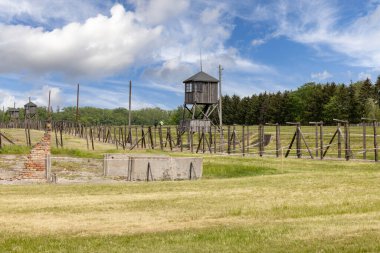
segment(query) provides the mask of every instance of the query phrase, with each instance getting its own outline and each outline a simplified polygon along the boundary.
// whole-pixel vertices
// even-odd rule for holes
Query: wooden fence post
[[[193,129],[194,128],[190,127],[190,150],[192,154],[194,152],[193,147]]]
[[[276,124],[276,157],[279,157],[280,155],[281,144],[280,140],[281,142],[280,137],[280,126],[277,122]]]
[[[163,146],[162,131],[162,126],[160,125],[158,129],[159,137],[160,149],[163,150]]]
[[[216,153],[217,149],[217,136],[216,125],[214,128],[214,155]]]
[[[250,147],[250,136],[249,125],[247,125],[247,153],[248,157],[249,155],[250,149],[249,151]]]
[[[338,124],[338,130],[339,128],[338,135],[338,158],[341,158],[341,132],[340,128],[341,124],[339,122]]]
[[[363,159],[365,160],[367,158],[366,153],[367,153],[366,140],[366,123],[364,122],[362,122],[363,132]]]
[[[320,127],[320,158],[322,161],[323,157],[324,148],[323,137],[323,122],[321,122]]]
[[[296,144],[297,158],[301,158],[302,154],[301,147],[301,135],[300,124],[297,124],[296,135]]]
[[[228,145],[227,149],[227,153],[230,154],[231,152],[231,135],[230,126],[228,126],[228,131],[227,138],[228,136],[227,145]]]
[[[375,120],[373,123],[374,140],[374,148],[375,158],[375,162],[379,161],[378,160],[378,156],[377,143],[377,133],[376,124],[377,124]]]
[[[245,156],[245,127],[243,124],[242,129],[242,155]]]

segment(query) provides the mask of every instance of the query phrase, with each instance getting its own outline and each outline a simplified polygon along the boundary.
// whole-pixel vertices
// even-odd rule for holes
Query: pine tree
[[[349,99],[349,116],[348,118],[349,122],[354,123],[359,123],[361,120],[362,115],[360,113],[360,104],[356,92],[355,88],[353,84],[352,84],[348,87]]]
[[[375,84],[374,91],[375,89],[375,103],[376,101],[379,106],[380,104],[380,77],[379,75]]]
[[[375,99],[374,93],[374,88],[370,80],[370,79],[367,78],[361,85],[359,91],[359,100],[360,106],[359,111],[361,115],[365,115],[366,114],[366,110],[365,105],[369,98]]]

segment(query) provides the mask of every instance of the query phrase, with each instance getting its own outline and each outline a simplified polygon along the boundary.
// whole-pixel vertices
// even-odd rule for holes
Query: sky
[[[263,92],[274,92],[286,90],[293,90],[307,82],[333,82],[346,84],[368,78],[375,81],[380,72],[380,0],[249,0],[245,1],[225,0],[63,0],[0,0],[0,107],[22,107],[29,98],[39,106],[46,106],[50,89],[53,109],[76,105],[76,86],[80,83],[80,106],[94,106],[104,108],[128,107],[128,84],[132,80],[132,109],[151,107],[173,109],[183,104],[184,98],[183,80],[200,71],[200,58],[204,71],[217,78],[219,63],[222,67],[223,94],[249,96]]]

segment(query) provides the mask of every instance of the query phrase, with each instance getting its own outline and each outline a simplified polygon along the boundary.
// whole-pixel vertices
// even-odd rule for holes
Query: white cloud
[[[368,78],[368,79],[372,79],[372,77],[370,73],[362,72],[361,71],[358,75],[358,79],[360,80],[364,80]]]
[[[14,105],[14,103],[16,103],[16,107],[18,107],[21,105],[20,101],[16,101],[16,99],[12,94],[10,91],[4,90],[0,90],[0,101],[1,111],[4,107],[5,112],[6,111],[8,107],[13,107]]]
[[[215,6],[211,8],[207,8],[202,11],[200,15],[201,22],[205,24],[214,24],[218,22],[222,14],[223,10],[223,6],[220,5],[215,7]]]
[[[170,19],[177,16],[187,9],[190,4],[190,0],[132,0],[128,1],[136,6],[136,14],[139,19],[144,22],[153,25],[161,24]]]
[[[380,5],[375,6],[360,17],[349,23],[340,24],[340,12],[339,6],[335,5],[333,1],[322,0],[318,1],[297,0],[293,2],[284,2],[275,9],[272,10],[277,13],[277,27],[276,36],[285,36],[297,42],[314,46],[326,46],[330,49],[343,55],[352,58],[345,64],[376,69],[380,69],[380,49],[378,45],[378,38],[380,38]]]
[[[112,2],[94,0],[88,1],[84,0],[80,1],[74,0],[53,0],[55,1],[47,0],[0,0],[0,20],[7,23],[13,20],[19,20],[26,19],[37,23],[49,25],[53,21],[59,21],[64,23],[76,21],[83,21],[90,17],[102,12],[103,9],[108,9],[112,6]]]
[[[56,87],[52,87],[47,85],[45,85],[38,89],[20,93],[17,93],[17,97],[11,90],[6,90],[4,89],[0,90],[0,109],[4,107],[6,111],[8,107],[14,107],[14,104],[16,104],[16,108],[22,108],[28,101],[30,96],[32,102],[33,102],[39,106],[48,106],[48,101],[49,89],[51,92],[51,104],[53,107],[61,104],[62,102],[61,89]]]
[[[111,10],[111,17],[100,15],[89,19],[84,23],[70,23],[62,28],[51,31],[45,31],[41,28],[33,28],[25,26],[4,25],[0,24],[0,59],[0,72],[8,72],[29,71],[38,73],[55,72],[62,72],[69,75],[92,75],[99,76],[112,74],[122,69],[151,58],[152,54],[152,45],[158,45],[162,27],[153,28],[145,27],[136,21],[135,15],[130,12],[126,12],[121,5],[115,5]]]
[[[252,39],[252,43],[251,41],[252,46],[259,46],[266,43],[266,40],[262,39],[254,39],[253,41]]]
[[[45,106],[47,107],[49,103],[49,90],[50,92],[50,104],[53,108],[57,106],[61,105],[62,101],[61,94],[62,93],[61,89],[57,87],[53,87],[46,85],[44,85],[41,89],[37,90],[31,92],[32,96],[32,101],[38,105],[39,106]]]
[[[67,3],[61,0],[55,1],[50,7],[47,0],[41,0],[40,5],[36,4],[35,0],[19,0],[25,7],[19,7],[9,0],[0,0],[0,7],[12,7],[9,12],[0,10],[0,23],[7,14],[9,19],[21,17],[27,15],[37,22],[44,23],[38,27],[30,27],[22,24],[16,25],[0,24],[0,74],[21,73],[26,76],[31,75],[42,76],[51,87],[59,88],[59,98],[57,103],[74,104],[75,97],[65,98],[69,88],[61,85],[54,85],[56,79],[48,77],[58,74],[62,83],[80,79],[100,80],[104,77],[111,78],[116,74],[129,71],[135,74],[134,70],[144,66],[142,80],[153,88],[177,93],[182,90],[182,80],[199,70],[199,50],[202,49],[204,70],[217,77],[217,68],[220,63],[228,71],[245,75],[255,74],[258,76],[276,72],[273,68],[242,56],[237,48],[226,46],[226,41],[230,39],[233,29],[233,13],[230,2],[177,0],[126,0],[133,7],[127,11],[119,4],[113,6],[109,16],[97,5],[103,1],[96,1],[87,13],[79,11],[78,1],[71,0]],[[117,92],[109,93],[103,89],[97,89],[95,93],[89,90],[87,95],[83,95],[82,104],[94,104],[94,97],[99,96],[98,106],[122,106],[125,96],[116,96]],[[151,105],[145,96],[141,96],[136,104]],[[62,24],[53,29],[48,25],[56,19],[60,19]],[[43,86],[37,85],[33,88],[42,93],[47,93]],[[39,102],[46,104],[45,94],[40,97],[36,96]],[[81,1],[84,5],[91,5],[92,1]],[[71,2],[74,8],[67,9]],[[55,11],[60,6],[65,7]]]
[[[312,73],[311,76],[312,79],[318,80],[320,81],[328,79],[332,77],[333,77],[333,75],[327,71],[325,70],[322,72],[316,73]]]

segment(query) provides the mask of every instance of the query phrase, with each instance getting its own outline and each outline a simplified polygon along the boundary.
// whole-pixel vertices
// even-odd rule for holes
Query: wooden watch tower
[[[182,131],[186,131],[187,129],[191,129],[195,132],[204,129],[204,131],[208,132],[212,124],[210,117],[214,110],[220,107],[219,98],[220,100],[220,93],[218,93],[220,86],[218,89],[219,80],[206,73],[201,70],[201,71],[185,80],[183,82],[185,86],[185,91],[184,106],[183,115],[181,123],[181,127]],[[186,120],[186,111],[190,112],[191,118],[188,115]],[[220,114],[221,110],[218,110],[219,122],[220,120]]]
[[[31,100],[29,96],[29,101],[28,103],[24,105],[25,113],[25,120],[29,120],[36,119],[37,115],[37,105],[32,102],[31,101]]]

